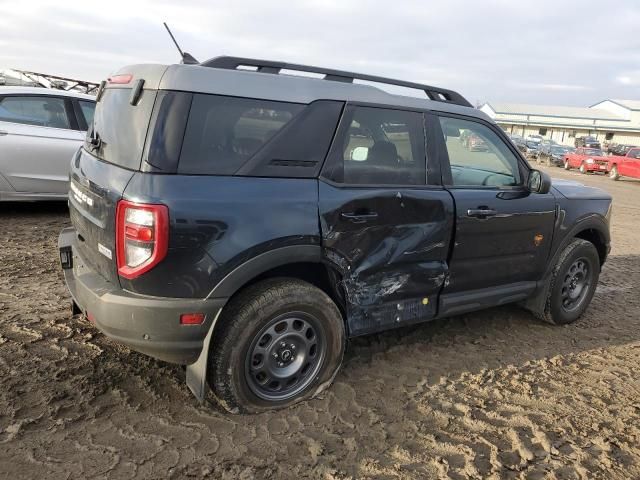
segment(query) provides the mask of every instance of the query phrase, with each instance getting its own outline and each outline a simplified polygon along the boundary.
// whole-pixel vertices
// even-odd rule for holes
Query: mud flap
[[[196,362],[187,366],[186,371],[186,382],[188,387],[200,403],[204,403],[207,391],[207,370],[209,353],[209,349],[214,329],[220,314],[222,310],[220,310],[214,319],[207,335],[204,340],[202,350]]]

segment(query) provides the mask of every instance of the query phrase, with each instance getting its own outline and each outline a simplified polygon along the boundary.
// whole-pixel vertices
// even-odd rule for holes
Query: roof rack
[[[304,65],[256,59],[227,56],[220,56],[208,60],[199,64],[202,66],[215,68],[235,70],[241,67],[255,67],[255,71],[263,73],[279,74],[281,70],[288,70],[320,74],[324,76],[324,80],[352,83],[356,80],[360,80],[410,88],[424,91],[430,100],[460,105],[467,107],[473,107],[462,95],[454,91],[422,84],[376,76]]]

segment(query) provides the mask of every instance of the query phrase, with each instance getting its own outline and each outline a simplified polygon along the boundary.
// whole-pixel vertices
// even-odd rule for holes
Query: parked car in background
[[[527,140],[520,146],[518,146],[519,150],[529,157],[533,158],[537,158],[540,148],[540,142],[533,141]]]
[[[348,338],[518,301],[548,323],[566,324],[577,320],[589,305],[610,247],[609,220],[611,196],[600,189],[551,179],[528,164],[494,122],[455,91],[376,77],[375,82],[422,89],[432,99],[404,97],[352,81],[373,79],[368,75],[244,58],[220,57],[195,65],[142,65],[125,67],[105,85],[88,138],[71,163],[70,227],[61,232],[58,243],[61,263],[76,311],[117,342],[162,360],[187,365],[186,382],[201,401],[210,387],[227,411],[254,413],[287,406],[317,394],[329,386],[341,364]],[[465,131],[468,142],[477,136],[489,150],[472,153],[457,140]],[[320,73],[324,79],[278,74],[283,69]],[[267,74],[239,68],[260,67]]]
[[[565,154],[570,153],[574,148],[555,144],[548,144],[541,147],[540,151],[537,158],[539,162],[545,162],[549,166],[555,165],[556,166],[562,166],[564,163],[564,158]]]
[[[95,105],[95,98],[89,95],[71,92],[32,87],[0,87],[0,200],[66,200],[69,189],[69,167],[71,159],[83,142],[88,125],[92,122]]]
[[[517,134],[509,134],[507,135],[514,144],[522,143],[524,140],[524,139],[521,135]]]
[[[580,147],[573,153],[568,153],[564,155],[564,169],[569,170],[572,168],[578,168],[581,173],[585,174],[589,172],[596,172],[607,173],[609,169],[608,166],[608,158],[600,149]]]
[[[626,156],[628,152],[632,149],[637,147],[633,145],[623,144],[615,144],[608,147],[607,152],[608,153],[612,155],[621,156]]]
[[[600,149],[601,145],[599,141],[594,137],[592,136],[584,136],[575,138],[575,147],[583,147]]]
[[[628,151],[625,156],[612,156],[608,157],[608,169],[610,178],[614,180],[619,180],[621,176],[625,176],[640,179],[640,148],[636,147]]]

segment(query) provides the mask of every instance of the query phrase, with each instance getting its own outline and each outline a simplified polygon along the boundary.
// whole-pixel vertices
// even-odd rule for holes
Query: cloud
[[[533,90],[566,91],[587,91],[594,90],[594,87],[585,85],[565,84],[534,83],[520,82],[513,82],[510,84],[517,88]]]
[[[225,0],[138,0],[84,1],[82,5],[41,0],[13,3],[0,1],[0,19],[3,47],[0,51],[0,68],[18,68],[98,81],[126,64],[150,62],[173,63],[179,57],[161,22],[168,21],[182,48],[201,60],[223,54],[272,59],[358,71],[457,89],[473,103],[482,100],[523,103],[588,105],[604,98],[638,98],[637,66],[640,61],[640,37],[636,34],[640,18],[640,4],[635,0],[619,0],[604,10],[597,0],[523,0],[516,2],[509,0],[432,0],[409,0],[381,3],[362,0],[235,1]],[[585,23],[573,21],[576,11],[598,12]]]
[[[619,75],[620,76],[615,77],[615,81],[619,84],[626,86],[640,86],[640,71],[634,71],[636,72],[631,72]]]

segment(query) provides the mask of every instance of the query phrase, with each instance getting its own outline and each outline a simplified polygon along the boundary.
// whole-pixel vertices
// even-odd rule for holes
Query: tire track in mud
[[[332,387],[316,399],[286,410],[253,416],[227,416],[213,406],[196,404],[184,385],[184,369],[147,358],[110,341],[79,317],[70,317],[69,300],[58,265],[56,246],[58,231],[68,224],[66,208],[52,205],[13,206],[0,211],[0,478],[335,478],[640,478],[640,375],[637,368],[640,363],[640,249],[632,229],[639,219],[640,184],[619,182],[609,188],[621,202],[615,207],[613,221],[614,249],[602,275],[594,301],[585,316],[575,325],[555,327],[540,323],[516,307],[506,307],[353,340],[348,347],[343,368]],[[591,176],[577,179],[608,187],[606,180]],[[572,178],[577,175],[551,172]]]

